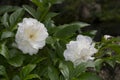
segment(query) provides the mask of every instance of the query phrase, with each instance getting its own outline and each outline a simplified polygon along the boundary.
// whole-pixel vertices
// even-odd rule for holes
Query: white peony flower
[[[91,38],[87,36],[79,35],[78,34],[77,39],[76,41],[70,41],[70,43],[66,45],[67,47],[67,48],[64,52],[64,56],[66,61],[72,61],[73,62],[75,66],[80,64],[82,62],[87,62],[88,60],[92,60],[95,58],[93,57],[92,57],[94,53],[98,52],[96,51],[98,50],[94,48],[95,44],[96,43],[93,43]]]
[[[27,53],[31,54],[29,55],[36,54],[40,48],[41,50],[45,45],[45,41],[48,36],[48,34],[47,30],[44,25],[44,24],[41,23],[35,19],[31,18],[25,18],[22,20],[24,21],[18,24],[18,28],[15,38],[16,38],[15,40],[17,44],[17,46],[21,51],[22,49],[22,52],[26,54]]]

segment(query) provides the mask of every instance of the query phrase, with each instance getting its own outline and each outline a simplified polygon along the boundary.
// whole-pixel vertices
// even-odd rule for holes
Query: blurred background
[[[53,18],[53,21],[54,19],[56,25],[66,24],[69,23],[78,21],[85,22],[91,24],[91,25],[84,28],[82,30],[86,32],[87,31],[93,30],[97,30],[97,32],[95,38],[96,41],[100,41],[102,36],[106,34],[108,35],[115,36],[119,36],[120,34],[120,0],[64,0],[62,3],[54,4],[51,8],[50,10],[56,12],[60,14]],[[28,0],[0,0],[0,4],[1,6],[5,5],[22,6],[24,4],[28,4],[32,6],[35,6]]]

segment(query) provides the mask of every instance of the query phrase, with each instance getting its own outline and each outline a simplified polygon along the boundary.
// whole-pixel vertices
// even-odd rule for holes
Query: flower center
[[[32,39],[34,36],[35,35],[30,34],[30,36],[28,36]]]

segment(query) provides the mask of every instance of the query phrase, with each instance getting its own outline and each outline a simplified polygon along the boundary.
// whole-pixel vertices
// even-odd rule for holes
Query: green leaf
[[[28,64],[28,65],[23,67],[20,73],[22,79],[25,79],[28,74],[29,76],[30,72],[37,66],[34,64]]]
[[[81,79],[73,78],[70,80],[79,80]]]
[[[37,74],[29,74],[31,75],[27,75],[24,80],[27,80],[35,78],[41,79],[40,78]]]
[[[49,1],[53,4],[59,4],[63,2],[65,0],[51,0]]]
[[[16,6],[10,6],[6,5],[8,6],[4,5],[6,6],[0,6],[0,15],[7,12],[11,12],[16,10],[20,8]]]
[[[118,54],[116,55],[120,54],[120,48],[119,41],[120,43],[120,38],[119,37],[117,38],[111,38],[110,40],[106,40],[104,39],[98,44],[99,46],[99,52],[96,54],[94,55],[97,57],[101,57],[105,55],[103,54],[107,54],[112,55],[112,51],[114,51],[116,53]]]
[[[43,0],[31,0],[32,2],[38,6],[41,6],[43,2]]]
[[[117,53],[120,54],[120,45],[116,44],[109,44],[107,47],[112,49],[113,50]]]
[[[10,31],[4,31],[1,36],[1,39],[10,38],[8,37],[13,37],[14,35],[14,33]]]
[[[0,75],[6,78],[5,79],[5,80],[9,80],[4,66],[0,65]]]
[[[24,10],[21,8],[15,11],[15,12],[11,14],[9,20],[11,28],[12,27],[14,27],[23,15],[24,14]]]
[[[114,68],[116,64],[117,60],[117,58],[115,57],[105,57],[107,58],[103,58],[104,62],[106,62],[110,67]],[[118,55],[117,57],[119,57]]]
[[[94,68],[95,67],[95,63],[92,61],[87,61],[86,63],[86,67],[90,67]]]
[[[59,65],[59,68],[61,72],[65,78],[65,80],[69,80],[69,70],[67,66],[66,64],[65,66],[65,64],[61,62]]]
[[[58,42],[57,40],[55,45],[56,49],[56,52],[59,58],[64,59],[63,54],[65,46],[65,42],[63,42],[61,41],[61,45],[59,40]],[[63,43],[63,46],[62,44]]]
[[[105,60],[99,59],[98,59],[94,61],[96,70],[99,71],[100,71],[100,70],[102,66],[102,62]]]
[[[46,39],[46,43],[49,44],[54,44],[55,42],[55,40],[50,36]]]
[[[57,69],[51,66],[49,66],[48,69],[48,75],[50,79],[51,80],[59,80],[58,75],[58,71],[56,70]]]
[[[46,59],[46,57],[36,57],[32,59],[31,63],[34,64],[40,63],[42,61]]]
[[[13,66],[15,67],[19,67],[23,64],[24,58],[22,55],[16,54],[15,56],[9,59],[8,58],[8,63]]]
[[[0,75],[5,75],[6,73],[4,66],[0,65]]]
[[[0,47],[0,54],[4,56],[7,60],[9,64],[15,67],[20,67],[22,65],[24,58],[21,54],[16,54],[18,53],[14,54],[14,53],[9,51],[9,52],[8,54],[8,50],[5,44],[7,43],[5,42],[1,44]],[[11,57],[11,55],[12,55],[12,56]]]
[[[47,15],[49,11],[50,7],[49,6],[42,9],[44,10],[41,10],[40,20],[39,18],[40,21],[45,21],[46,19],[45,18]]]
[[[65,76],[60,75],[59,80],[65,80],[64,77]]]
[[[50,12],[46,15],[45,19],[47,19],[45,20],[50,19],[58,15],[58,13]]]
[[[100,48],[105,48],[103,47],[107,48],[105,47],[111,44],[113,44],[113,42],[120,42],[120,38],[118,37],[114,37],[116,38],[111,38],[110,40],[106,40],[103,38],[101,42],[103,43],[102,47]]]
[[[12,80],[21,80],[19,76],[17,75],[15,75]]]
[[[44,19],[44,20],[43,24],[44,23],[46,28],[47,28],[49,34],[51,35],[52,34],[53,36],[54,31],[55,33],[57,29],[58,29],[55,25],[53,20],[50,18]]]
[[[30,14],[35,18],[37,19],[36,12],[37,11],[33,8],[27,5],[23,5],[23,8]]]
[[[34,4],[42,9],[43,9],[43,0],[31,0]]]
[[[1,44],[0,45],[0,54],[6,58],[6,59],[10,59],[9,58],[8,50],[6,46],[6,41]]]
[[[87,72],[82,74],[81,74],[79,78],[81,80],[102,80],[99,76],[94,73]]]
[[[5,27],[9,27],[8,18],[9,20],[9,16],[6,12],[2,17],[1,21],[2,23]]]
[[[95,30],[90,30],[92,31],[83,32],[82,34],[93,37],[96,35],[97,31]]]
[[[77,77],[84,72],[85,72],[86,68],[86,63],[82,63],[77,66],[75,68],[72,72],[70,76],[72,78]]]
[[[88,24],[83,23],[85,24],[81,23],[73,23],[71,24],[67,24],[60,26],[59,25],[59,30],[56,32],[55,32],[54,36],[58,38],[65,39],[70,37],[74,35],[72,34],[76,34],[74,33],[79,30],[79,29],[88,25]]]

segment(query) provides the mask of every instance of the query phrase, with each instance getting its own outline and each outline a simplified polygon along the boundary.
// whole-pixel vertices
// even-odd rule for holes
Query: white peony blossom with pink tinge
[[[70,61],[73,62],[74,66],[76,66],[80,64],[82,62],[88,62],[86,61],[92,60],[95,58],[91,56],[95,55],[93,54],[97,52],[97,49],[93,46],[95,46],[95,43],[93,43],[91,38],[87,36],[79,35],[78,34],[76,41],[70,41],[66,46],[67,48],[64,52],[64,56],[66,61]]]
[[[41,49],[45,46],[46,38],[48,37],[48,33],[46,28],[45,27],[43,23],[41,23],[35,19],[31,18],[25,18],[22,20],[24,21],[18,24],[18,28],[15,38],[16,44],[17,42],[17,46],[23,53],[27,54],[28,52],[31,56],[32,55],[37,53],[39,49]]]

